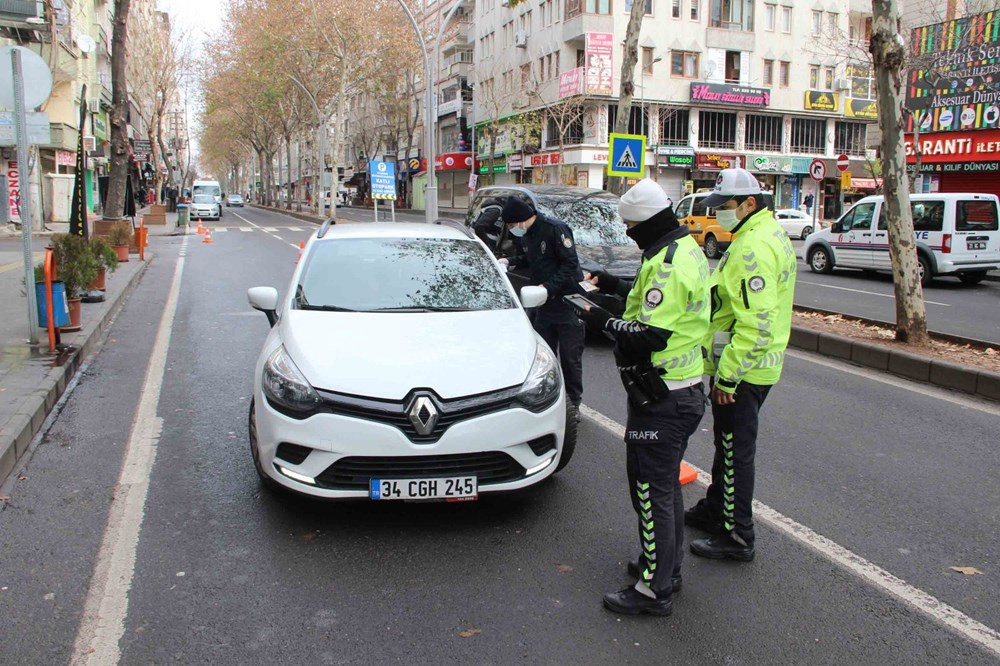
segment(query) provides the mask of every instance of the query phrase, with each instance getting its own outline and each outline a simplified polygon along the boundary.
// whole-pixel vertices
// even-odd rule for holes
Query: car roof
[[[988,193],[953,193],[935,192],[933,193],[909,193],[910,200],[941,199],[951,200],[962,199],[976,199],[998,201],[997,195]],[[881,194],[877,195],[869,195],[855,203],[872,202],[884,201],[884,195]]]
[[[459,229],[448,224],[406,223],[363,223],[354,223],[331,225],[323,236],[316,240],[323,241],[334,239],[384,238],[417,239],[439,239],[470,240],[469,236]]]

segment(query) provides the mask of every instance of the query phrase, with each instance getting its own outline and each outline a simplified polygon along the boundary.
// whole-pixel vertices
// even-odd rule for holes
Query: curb
[[[1000,373],[981,370],[882,346],[863,341],[855,341],[827,333],[793,325],[789,342],[789,346],[885,372],[908,379],[959,391],[992,401],[1000,401]]]
[[[0,430],[0,484],[4,481],[27,450],[32,440],[41,428],[46,418],[59,400],[84,361],[99,347],[99,343],[113,320],[136,287],[153,257],[152,253],[118,295],[100,319],[89,323],[83,327],[81,335],[83,342],[61,366],[50,369],[45,379],[39,387],[33,391],[20,413],[12,417]]]

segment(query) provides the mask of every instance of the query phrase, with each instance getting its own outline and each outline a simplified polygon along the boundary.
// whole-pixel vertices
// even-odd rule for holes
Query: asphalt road
[[[151,239],[157,257],[115,323],[104,350],[93,360],[21,473],[0,492],[11,496],[0,517],[0,663],[50,664],[70,661],[129,434],[135,420],[152,345],[179,255],[186,261],[156,415],[163,423],[149,482],[120,643],[120,663],[568,663],[883,664],[996,663],[998,656],[832,561],[827,554],[759,520],[757,560],[745,565],[685,559],[685,586],[669,619],[621,618],[601,608],[601,593],[626,585],[625,561],[636,554],[635,522],[626,492],[623,445],[600,421],[624,422],[624,398],[606,345],[592,343],[585,354],[585,404],[602,417],[584,419],[576,458],[557,478],[525,492],[464,504],[324,503],[272,494],[259,488],[249,453],[245,428],[253,364],[267,330],[266,319],[246,305],[247,286],[287,286],[298,242],[313,230],[307,223],[253,209],[226,214],[211,246],[182,236]],[[1000,409],[966,398],[795,353],[763,412],[758,461],[757,499],[990,628],[1000,627],[1000,490],[995,445]],[[689,447],[688,461],[706,469],[710,462],[709,416]],[[949,566],[975,566],[985,575],[962,576]],[[689,504],[705,490],[693,484],[684,491]]]

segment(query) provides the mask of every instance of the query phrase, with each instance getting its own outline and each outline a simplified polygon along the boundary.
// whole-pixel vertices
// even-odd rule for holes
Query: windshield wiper
[[[302,310],[317,311],[351,312],[357,312],[356,310],[332,305],[316,305],[305,303],[299,303],[297,308]]]

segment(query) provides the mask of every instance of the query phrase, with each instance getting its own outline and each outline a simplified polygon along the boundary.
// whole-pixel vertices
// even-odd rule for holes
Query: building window
[[[606,15],[611,13],[611,0],[584,0],[585,12],[589,14],[597,14]]]
[[[682,11],[682,0],[672,0],[671,16],[678,19],[681,17]]]
[[[792,118],[791,151],[798,153],[825,154],[825,142],[826,120],[816,119]]]
[[[583,142],[583,118],[576,118],[565,127],[562,133],[562,141],[560,145],[560,137],[559,124],[556,119],[550,116],[547,123],[547,134],[545,144],[546,149],[561,146],[578,145]]]
[[[812,14],[811,35],[815,36],[819,36],[821,33],[822,23],[822,19],[823,11],[813,11]]]
[[[741,53],[737,51],[727,51],[725,59],[725,81],[728,83],[741,83]]]
[[[652,16],[652,7],[653,3],[652,0],[645,0],[644,11],[645,16]],[[625,12],[630,14],[633,4],[632,0],[625,0],[624,4]]]
[[[747,150],[755,150],[775,152],[780,152],[782,148],[782,126],[783,122],[781,116],[748,114],[746,117],[745,144]]]
[[[835,73],[835,69],[831,67],[825,68],[825,90],[833,90],[834,85]]]
[[[582,0],[566,0],[565,11],[565,17],[568,19],[578,16],[582,13]]]
[[[779,83],[781,87],[789,87],[789,78],[790,62],[786,61],[781,61],[779,65]]]
[[[773,4],[765,4],[765,31],[775,31],[776,17],[777,6]]]
[[[660,123],[661,127],[660,136],[660,145],[681,146],[688,146],[690,142],[689,135],[689,110],[685,109],[676,109],[660,108]]]
[[[653,48],[642,47],[641,59],[642,65],[642,71],[647,74],[653,74]]]
[[[699,146],[711,149],[735,149],[736,143],[736,135],[737,117],[735,113],[722,112],[699,111]]]
[[[692,21],[700,21],[700,0],[690,0],[690,17]]]
[[[860,156],[865,154],[867,134],[867,125],[864,123],[841,121],[835,122],[835,144],[834,148],[836,153]]]
[[[576,67],[581,67],[585,66],[585,50],[579,48],[576,52]]]
[[[648,114],[645,107],[638,105],[633,105],[631,109],[627,133],[635,135],[643,134],[644,127],[647,132],[649,127],[648,120]],[[609,128],[614,128],[617,120],[617,104],[612,104],[608,106],[609,113],[608,118]]]
[[[781,29],[783,33],[791,33],[792,17],[792,8],[788,7],[781,7]]]
[[[813,90],[817,90],[819,85],[820,67],[816,65],[811,65],[809,72],[809,88]]]
[[[711,0],[711,26],[719,28],[734,30],[753,31],[753,14],[754,0]]]
[[[763,81],[764,85],[769,86],[773,85],[773,78],[774,60],[763,60]]]
[[[856,65],[848,65],[846,70],[847,75],[851,82],[851,97],[857,99],[867,99],[871,100],[876,98],[876,94],[875,83],[872,76],[872,70],[870,67],[854,64]]]
[[[838,25],[839,14],[835,13],[827,13],[827,25],[828,33],[831,37],[837,35],[838,31]]]
[[[671,51],[671,76],[683,78],[698,78],[698,54],[693,52]]]

